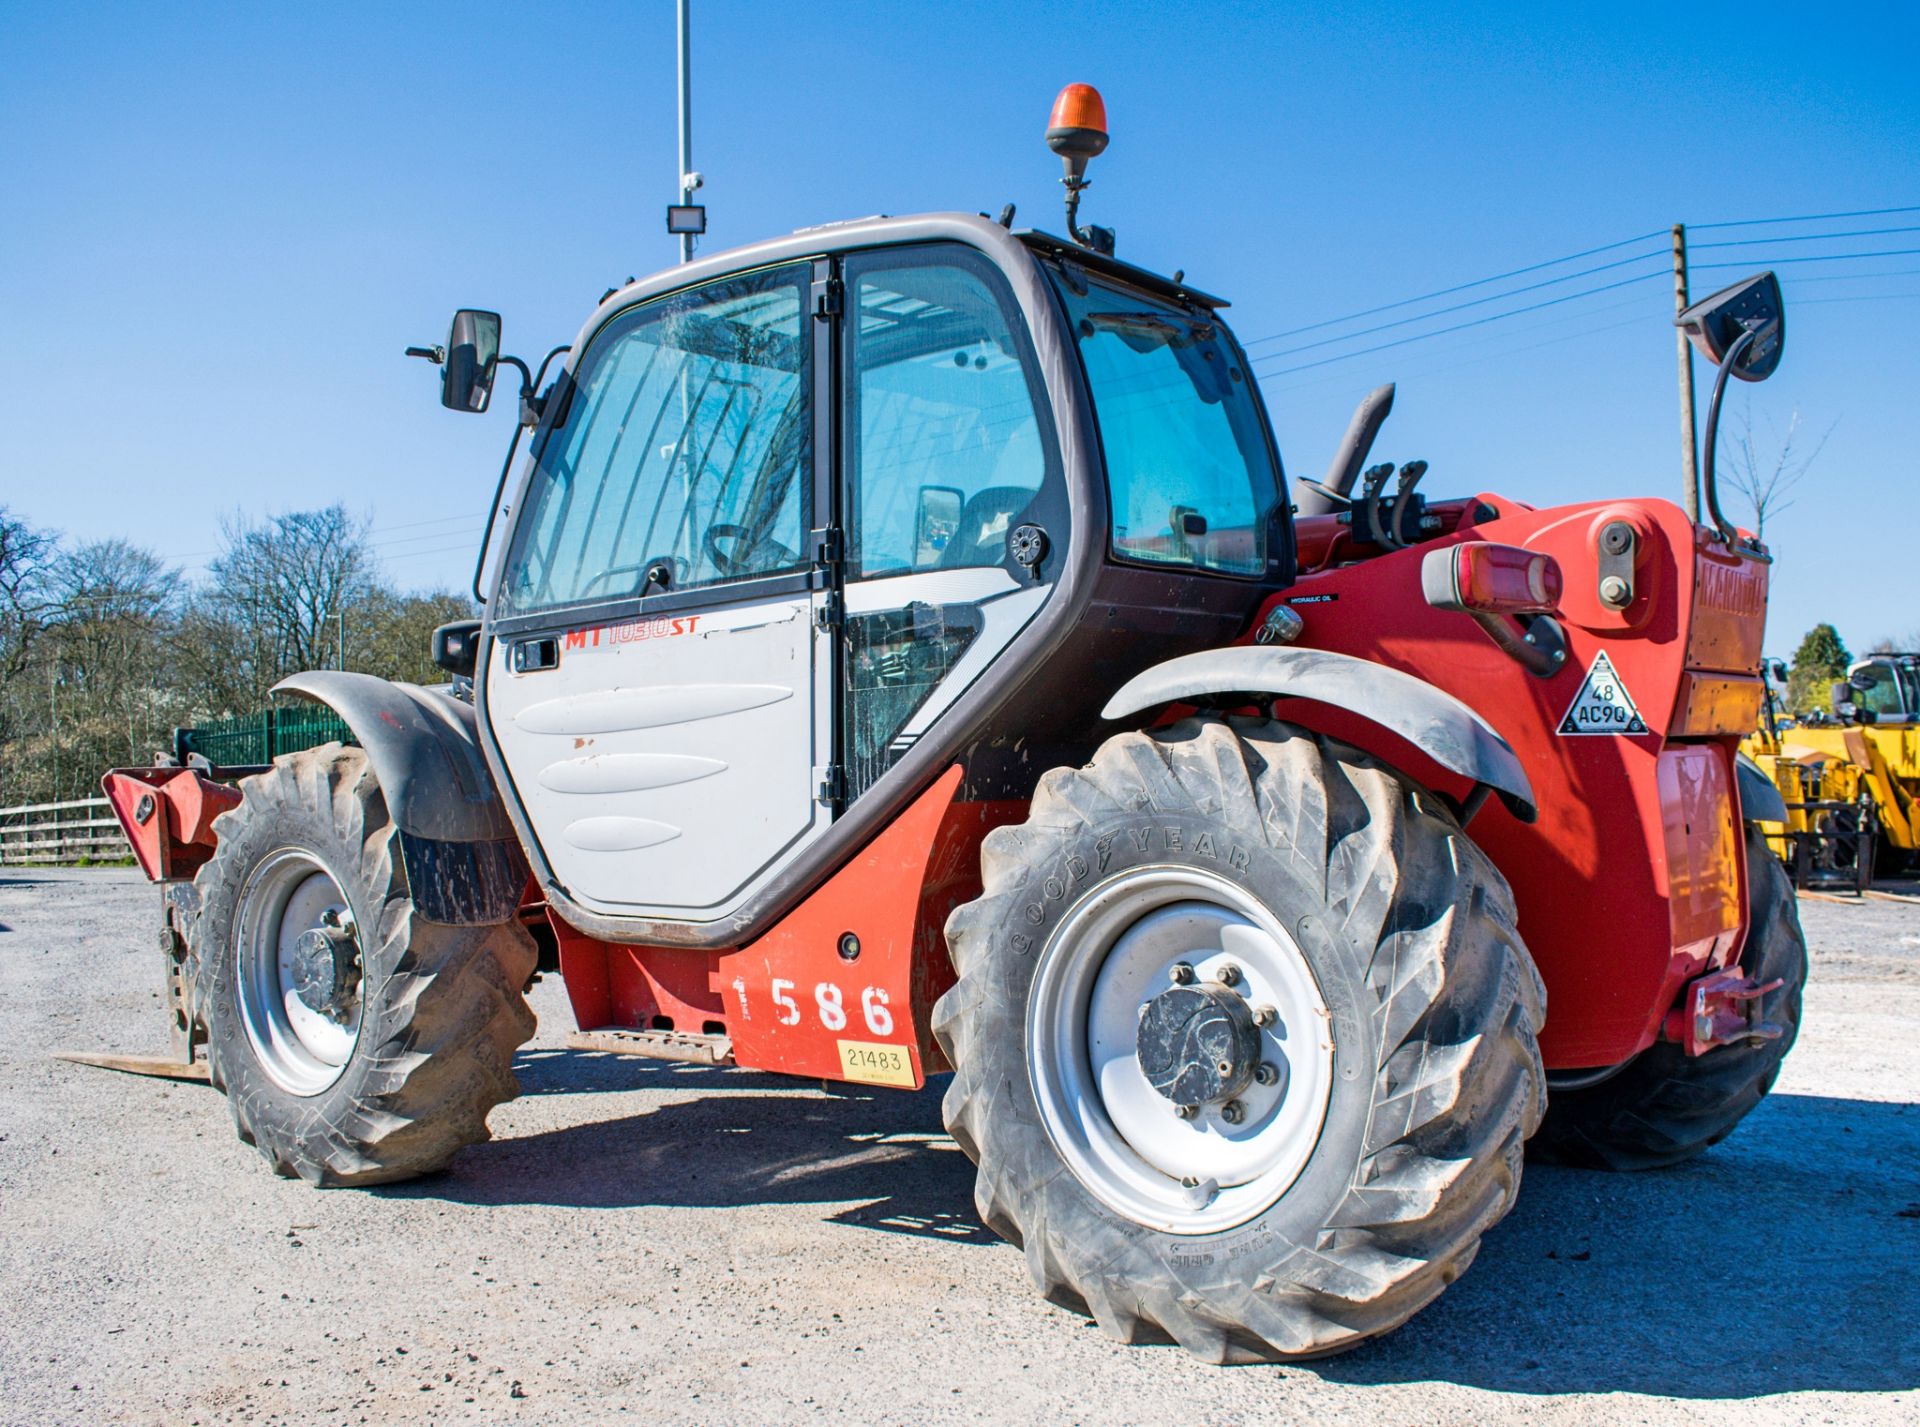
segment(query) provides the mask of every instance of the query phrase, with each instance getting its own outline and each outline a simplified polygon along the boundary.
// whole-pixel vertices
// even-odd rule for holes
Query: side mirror
[[[1731,370],[1734,376],[1751,383],[1767,379],[1777,367],[1784,348],[1784,304],[1776,276],[1765,271],[1722,290],[1688,307],[1675,320],[1701,355],[1717,367],[1727,360],[1744,336],[1752,332],[1752,340],[1741,348]]]
[[[964,493],[956,488],[940,486],[922,486],[919,492],[915,534],[914,569],[922,569],[939,565],[957,530],[963,513]]]
[[[1875,722],[1875,714],[1870,710],[1861,708],[1852,696],[1859,689],[1851,679],[1832,682],[1830,689],[1830,701],[1833,714],[1838,721],[1845,724],[1866,724]]]
[[[1769,662],[1769,672],[1774,683],[1782,687],[1786,686],[1789,680],[1789,668],[1783,660],[1775,659]]]
[[[431,643],[431,656],[435,665],[455,676],[474,677],[477,664],[477,651],[481,627],[480,620],[464,620],[443,624],[435,629]]]
[[[1707,410],[1700,486],[1711,520],[1729,550],[1739,549],[1738,531],[1720,510],[1715,472],[1718,427],[1728,375],[1750,382],[1765,380],[1777,367],[1784,348],[1784,305],[1777,278],[1769,270],[1730,286],[1688,307],[1674,319],[1697,351],[1719,367]]]
[[[479,413],[487,410],[499,360],[502,319],[498,313],[462,308],[454,316],[447,341],[442,380],[442,405],[452,410]]]

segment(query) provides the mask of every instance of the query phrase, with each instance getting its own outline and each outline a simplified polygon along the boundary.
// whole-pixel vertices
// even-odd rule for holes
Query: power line
[[[1793,263],[1840,261],[1892,256],[1904,256],[1920,254],[1920,248],[1899,250],[1883,250],[1861,253],[1818,255],[1760,260],[1732,261],[1690,265],[1696,269],[1719,269],[1733,267],[1739,268],[1760,269]]]
[[[1663,273],[1651,273],[1595,287],[1431,331],[1289,367],[1259,369],[1258,374],[1264,378],[1280,376],[1398,347],[1497,321],[1663,276]],[[1882,250],[1865,253],[1818,255],[1778,258],[1770,262],[1757,259],[1690,265],[1695,270],[1734,268],[1760,268],[1791,263],[1838,261],[1865,258],[1920,254],[1920,249]],[[1266,354],[1254,361],[1273,360],[1291,354],[1284,351]],[[1329,344],[1323,342],[1309,345],[1315,347]],[[1384,326],[1399,326],[1405,323],[1392,323]],[[1291,351],[1309,350],[1304,346]],[[1499,296],[1517,295],[1508,292]]]
[[[1618,268],[1667,256],[1664,251],[1656,251],[1618,260],[1458,304],[1295,347],[1262,354],[1259,360],[1266,360],[1311,350],[1443,316]]]
[[[1847,218],[1878,216],[1920,212],[1920,206],[1901,207],[1807,215],[1727,221],[1715,223],[1689,225],[1693,231],[1701,231],[1753,226],[1760,226],[1804,222],[1826,221]]]
[[[1535,263],[1494,275],[1312,324],[1244,341],[1243,346],[1250,346],[1322,329],[1438,298],[1602,253],[1662,236],[1662,230],[1655,231],[1570,254],[1548,261]]]
[[[1646,319],[1642,314],[1599,326],[1583,326],[1578,330],[1542,340],[1479,354],[1459,361],[1418,368],[1407,374],[1406,379],[1432,377],[1572,341],[1587,339],[1604,333],[1644,324]],[[1336,374],[1272,389],[1271,395],[1278,396],[1341,379]]]
[[[1664,229],[1655,231],[1446,288],[1256,338],[1242,340],[1244,348],[1344,324],[1570,262],[1666,235]],[[1691,232],[1892,215],[1920,212],[1920,205],[1726,221],[1689,225]],[[1778,241],[1803,241],[1822,236],[1833,237],[1862,236],[1872,232],[1920,231],[1900,229],[1866,230],[1859,234],[1832,234],[1783,237]],[[1726,243],[1698,244],[1702,248],[1761,242],[1768,240],[1730,240]]]
[[[1279,376],[1393,348],[1502,320],[1529,312],[1632,285],[1666,277],[1666,273],[1650,273],[1591,288],[1436,330],[1286,368],[1270,369],[1259,374],[1264,377]]]
[[[1902,292],[1900,293],[1868,294],[1820,298],[1803,298],[1797,300],[1796,306],[1840,304],[1845,303],[1874,302],[1920,299],[1920,292]]]
[[[1920,225],[1905,226],[1797,235],[1775,236],[1752,239],[1724,241],[1689,245],[1696,250],[1770,244],[1843,239],[1862,236],[1875,236],[1915,232],[1920,232]]]

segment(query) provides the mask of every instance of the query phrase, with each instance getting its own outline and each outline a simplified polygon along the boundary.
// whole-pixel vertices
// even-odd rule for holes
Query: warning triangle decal
[[[1625,735],[1646,734],[1648,729],[1607,654],[1603,651],[1597,654],[1578,693],[1558,726],[1559,735]]]

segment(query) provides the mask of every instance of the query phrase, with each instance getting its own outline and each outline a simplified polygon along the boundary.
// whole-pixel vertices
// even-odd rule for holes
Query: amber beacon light
[[[1077,214],[1081,192],[1089,185],[1085,175],[1088,162],[1106,149],[1109,141],[1105,104],[1097,89],[1086,83],[1070,83],[1060,91],[1053,105],[1046,135],[1048,146],[1063,159],[1064,175],[1062,181],[1067,190],[1066,207],[1068,230],[1073,238],[1084,245],[1097,246],[1092,236],[1077,227]],[[1104,246],[1110,247],[1110,237]]]

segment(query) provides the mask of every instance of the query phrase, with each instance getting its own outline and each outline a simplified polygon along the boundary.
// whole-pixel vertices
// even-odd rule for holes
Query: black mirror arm
[[[498,478],[472,579],[472,592],[476,602],[483,605],[487,602],[481,584],[493,528],[499,517],[501,499],[511,471],[521,432],[538,423],[544,413],[544,403],[532,394],[537,381],[543,377],[554,358],[570,350],[570,345],[562,345],[551,350],[542,361],[537,376],[528,377],[526,365],[515,358],[501,358],[519,368],[523,379],[521,398],[521,421],[516,427]]]
[[[1750,326],[1729,348],[1719,366],[1710,399],[1705,434],[1702,468],[1702,482],[1710,516],[1720,536],[1729,549],[1738,549],[1738,532],[1722,512],[1718,501],[1716,473],[1717,428],[1727,380],[1736,363],[1755,339],[1758,329]]]

